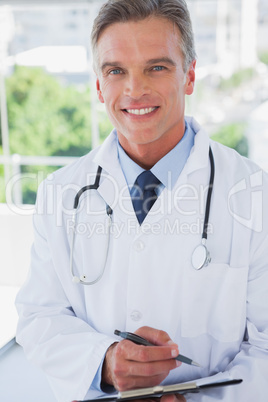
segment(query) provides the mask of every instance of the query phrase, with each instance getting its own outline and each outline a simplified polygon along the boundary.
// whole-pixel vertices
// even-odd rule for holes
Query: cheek
[[[109,107],[116,101],[117,97],[116,89],[118,92],[118,88],[115,87],[117,86],[110,84],[112,83],[104,83],[102,86],[102,95],[104,99],[105,104]]]
[[[184,92],[183,88],[179,87],[177,86],[179,85],[175,85],[171,87],[168,90],[166,87],[164,92],[163,90],[163,95],[165,99],[167,105],[169,109],[175,111],[179,109],[184,103]]]
[[[157,85],[157,91],[161,94],[163,98],[170,101],[175,102],[180,98],[181,98],[184,93],[184,88],[185,84],[183,78],[179,75],[177,76],[169,77],[169,78],[160,84]]]

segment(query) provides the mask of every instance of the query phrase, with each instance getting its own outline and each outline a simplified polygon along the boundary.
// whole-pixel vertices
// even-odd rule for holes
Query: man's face
[[[117,131],[120,143],[131,156],[138,150],[145,150],[149,147],[152,152],[158,153],[164,149],[168,151],[174,147],[183,136],[185,127],[184,122],[185,94],[192,94],[195,76],[195,62],[193,62],[187,72],[183,71],[184,60],[180,48],[180,34],[178,29],[168,20],[161,18],[151,18],[142,21],[122,23],[116,23],[110,26],[101,34],[97,46],[98,57],[97,86],[99,100],[105,104],[109,118]]]

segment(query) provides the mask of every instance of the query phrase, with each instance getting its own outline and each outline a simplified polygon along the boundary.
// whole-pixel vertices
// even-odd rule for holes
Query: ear
[[[193,60],[190,65],[189,70],[188,68],[187,74],[185,88],[185,94],[190,95],[192,94],[194,90],[195,78],[195,74],[196,60]]]
[[[97,94],[98,98],[101,103],[104,103],[104,98],[103,98],[101,90],[100,85],[99,79],[97,77],[96,84]]]

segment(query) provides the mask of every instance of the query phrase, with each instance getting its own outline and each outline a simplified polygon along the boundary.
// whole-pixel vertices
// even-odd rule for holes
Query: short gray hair
[[[95,65],[97,61],[97,43],[102,32],[108,27],[115,23],[131,21],[138,21],[143,20],[149,17],[155,17],[167,19],[177,26],[181,34],[181,49],[184,59],[184,71],[186,72],[191,63],[196,57],[194,41],[194,37],[190,15],[185,0],[108,0],[101,8],[94,22],[91,37],[91,41],[94,60]]]

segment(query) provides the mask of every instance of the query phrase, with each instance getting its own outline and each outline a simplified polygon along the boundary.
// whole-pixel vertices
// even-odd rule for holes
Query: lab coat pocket
[[[193,269],[188,269],[185,273],[183,291],[183,306],[181,326],[181,333],[183,337],[194,337],[207,334],[222,342],[234,342],[243,337],[245,328],[246,310],[246,301],[247,279],[248,271],[247,267],[234,268],[226,264],[211,264],[198,271]]]

